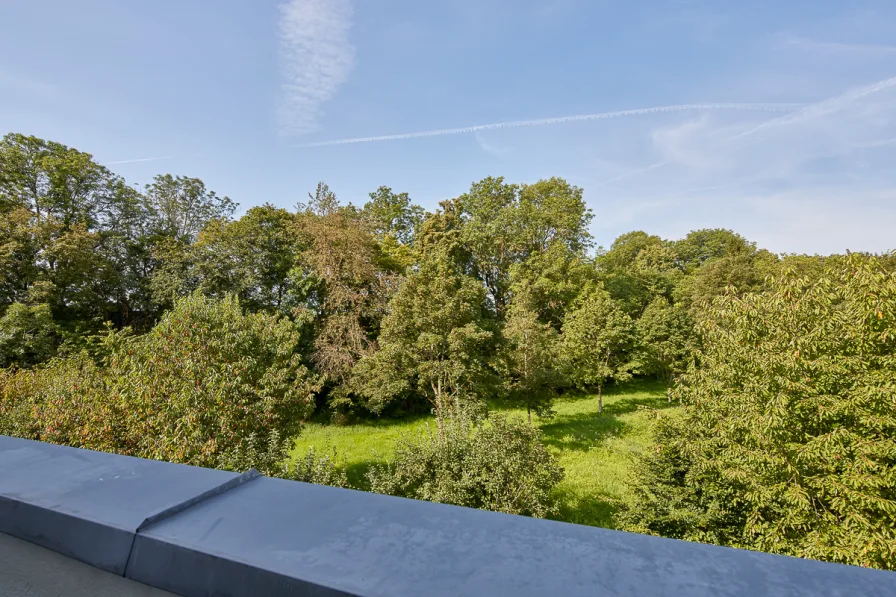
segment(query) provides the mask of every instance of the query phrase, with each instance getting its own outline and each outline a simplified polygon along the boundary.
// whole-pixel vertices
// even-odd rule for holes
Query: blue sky
[[[132,183],[146,184],[158,172],[197,176],[246,207],[268,202],[290,208],[324,179],[344,202],[363,203],[368,193],[383,184],[407,192],[426,209],[465,191],[473,181],[492,174],[523,183],[556,174],[582,187],[595,216],[592,233],[605,246],[621,233],[638,228],[673,239],[699,227],[729,227],[775,252],[823,252],[896,249],[896,4],[890,0],[793,0],[737,2],[720,0],[454,0],[436,3],[406,0],[174,1],[27,0],[0,5],[0,130],[38,135],[88,151]]]

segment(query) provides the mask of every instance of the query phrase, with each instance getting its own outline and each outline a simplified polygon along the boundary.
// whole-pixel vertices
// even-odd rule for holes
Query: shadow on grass
[[[616,517],[621,508],[615,500],[598,495],[582,495],[569,491],[559,490],[556,495],[559,510],[556,515],[550,517],[551,519],[571,523],[613,529],[617,528]]]
[[[355,462],[346,465],[344,468],[351,488],[364,491],[370,491],[370,485],[367,479],[367,474],[373,465],[382,463],[386,461],[368,460],[369,461]]]
[[[626,424],[618,417],[645,408],[661,410],[676,405],[668,403],[664,396],[649,394],[642,396],[632,396],[613,401],[614,393],[606,393],[603,413],[598,413],[596,409],[592,412],[581,413],[570,415],[558,415],[543,422],[541,426],[545,443],[558,449],[583,451],[594,447],[607,437],[623,435],[627,431]],[[623,386],[624,394],[630,394],[630,386]]]

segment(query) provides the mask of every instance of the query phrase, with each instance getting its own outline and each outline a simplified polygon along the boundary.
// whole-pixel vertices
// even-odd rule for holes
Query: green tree
[[[423,220],[424,213],[422,208],[412,203],[407,193],[395,193],[388,186],[381,186],[374,192],[369,194],[370,201],[365,204],[362,211],[363,217],[370,225],[375,236],[381,241],[391,237],[402,245],[412,246],[418,230]]]
[[[684,277],[674,292],[675,300],[689,309],[694,317],[699,317],[699,311],[709,308],[714,298],[726,294],[732,289],[740,295],[761,290],[766,287],[766,277],[779,270],[778,258],[768,251],[762,250],[754,253],[738,253],[711,259],[705,262],[691,274]]]
[[[689,232],[685,238],[674,243],[680,266],[686,272],[691,273],[709,260],[738,255],[749,255],[756,252],[756,245],[730,230],[724,229],[701,229]]]
[[[178,240],[193,241],[209,222],[216,219],[228,220],[238,206],[226,196],[220,197],[213,191],[209,191],[201,179],[166,174],[156,176],[150,184],[146,186],[145,193],[147,208],[153,227],[158,233]]]
[[[630,379],[632,366],[630,356],[633,340],[633,325],[631,320],[614,302],[606,291],[598,287],[592,287],[585,290],[577,300],[563,325],[560,352],[569,379],[580,388],[596,387],[599,398],[599,413],[603,411],[602,390],[608,380],[623,381]]]
[[[672,305],[666,298],[658,297],[651,302],[636,323],[636,327],[639,345],[639,356],[642,363],[642,372],[658,374],[666,382],[667,396],[671,402],[671,387],[675,376],[684,372],[692,360],[696,344],[696,325],[685,309],[678,305]]]
[[[827,261],[824,277],[805,278],[789,272],[774,280],[767,291],[740,296],[730,294],[717,298],[700,324],[704,344],[698,358],[702,366],[690,370],[675,391],[685,405],[682,413],[662,424],[656,448],[645,453],[636,485],[636,501],[628,517],[631,528],[670,536],[858,565],[896,569],[896,491],[896,389],[896,276],[877,256],[853,255]]]
[[[551,406],[557,390],[563,383],[563,377],[559,369],[559,334],[550,324],[542,323],[535,312],[527,308],[524,299],[515,299],[509,309],[508,317],[503,329],[503,342],[499,363],[499,368],[509,401],[526,407],[528,421],[531,425],[531,414],[533,410],[540,416],[547,416],[551,414]]]
[[[297,216],[283,209],[268,204],[250,209],[236,221],[213,220],[199,235],[191,250],[198,286],[206,295],[215,296],[233,293],[239,296],[241,304],[251,311],[266,310],[272,312],[288,313],[297,305],[300,298],[290,279],[290,273],[295,264],[300,247],[300,239],[296,234]]]
[[[613,298],[627,314],[634,318],[638,318],[655,298],[660,296],[669,297],[681,278],[681,273],[677,264],[678,258],[673,244],[641,231],[635,231],[619,236],[608,251],[599,253],[596,263],[603,284]]]
[[[584,286],[597,281],[597,273],[592,262],[580,254],[570,251],[564,242],[551,242],[545,250],[533,252],[527,259],[512,266],[510,272],[510,284],[511,302],[519,302],[518,296],[523,296],[528,307],[537,313],[540,321],[550,324],[555,330],[559,331],[569,308]]]
[[[205,466],[244,466],[232,458],[235,452],[245,450],[249,441],[276,448],[268,463],[281,462],[285,454],[281,443],[298,433],[300,421],[313,412],[315,392],[320,388],[317,378],[304,366],[300,351],[301,335],[292,321],[265,313],[246,314],[233,295],[216,301],[196,294],[177,301],[174,306],[148,334],[123,340],[112,351],[105,369],[106,400],[115,405],[123,418],[116,451],[145,457]]]
[[[458,239],[468,257],[466,272],[480,280],[485,286],[498,319],[503,320],[510,297],[511,268],[537,253],[547,251],[550,245],[562,246],[571,253],[581,255],[591,243],[587,228],[592,216],[582,200],[582,190],[558,178],[540,181],[531,185],[517,185],[506,183],[503,178],[489,177],[473,184],[468,192],[456,199],[456,206],[459,223]]]
[[[0,366],[5,367],[12,365],[27,367],[47,360],[53,356],[57,345],[59,333],[48,304],[30,305],[15,303],[8,307],[0,322]]]
[[[421,264],[419,270],[403,282],[389,304],[389,314],[384,318],[377,352],[362,359],[355,370],[355,382],[367,399],[368,408],[377,413],[399,395],[415,394],[426,398],[436,415],[439,429],[443,428],[446,417],[464,410],[481,406],[492,381],[487,361],[494,338],[484,317],[484,288],[472,278],[457,274],[448,258],[434,254]]]

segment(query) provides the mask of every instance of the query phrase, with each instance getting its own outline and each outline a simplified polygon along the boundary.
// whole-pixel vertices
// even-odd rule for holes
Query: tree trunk
[[[597,387],[598,392],[599,406],[599,414],[602,414],[603,410],[602,393],[602,385],[599,384]]]
[[[671,404],[671,374],[666,376],[666,386],[667,402]]]
[[[527,405],[527,410],[528,422],[531,426],[531,409],[529,405]]]

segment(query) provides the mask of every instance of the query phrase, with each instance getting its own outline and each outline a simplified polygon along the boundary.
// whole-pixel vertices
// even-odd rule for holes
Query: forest
[[[244,210],[197,179],[164,173],[143,187],[133,186],[79,149],[12,132],[0,140],[0,434],[232,471],[254,467],[268,475],[523,515],[581,521],[563,489],[571,456],[547,435],[550,424],[575,409],[591,411],[575,431],[600,445],[628,445],[624,454],[596,450],[594,459],[624,459],[625,499],[615,504],[611,526],[631,531],[877,568],[896,568],[896,254],[775,255],[728,229],[696,229],[680,239],[664,239],[639,230],[620,235],[608,248],[596,246],[588,230],[594,218],[581,189],[558,177],[523,185],[490,176],[428,213],[403,193],[382,185],[357,204],[340,201],[324,182],[289,210],[269,203]],[[389,443],[388,454],[355,471],[335,447],[302,443],[309,430],[377,429],[415,421]],[[643,390],[650,398],[630,403],[643,427],[643,441],[635,446],[605,436],[626,393]]]

